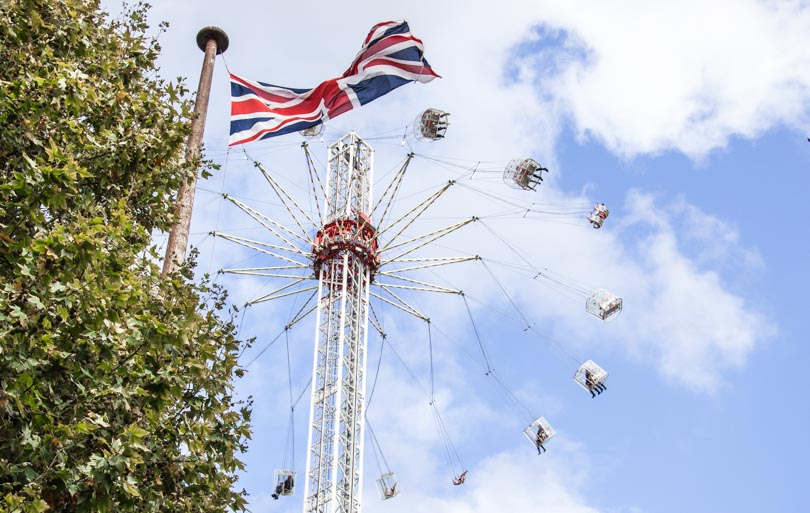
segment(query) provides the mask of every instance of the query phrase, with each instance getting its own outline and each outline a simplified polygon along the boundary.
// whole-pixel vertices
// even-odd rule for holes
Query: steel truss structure
[[[372,203],[374,150],[353,131],[329,146],[324,180],[317,173],[306,142],[302,146],[306,155],[312,207],[308,213],[260,163],[254,161],[292,221],[284,225],[228,195],[222,195],[273,235],[272,243],[221,233],[210,233],[273,259],[273,265],[221,270],[226,273],[260,276],[289,282],[253,300],[247,306],[309,292],[309,297],[286,325],[285,331],[315,311],[316,321],[303,507],[304,513],[360,513],[362,503],[366,397],[366,361],[369,325],[378,331],[385,341],[386,335],[370,301],[370,297],[427,322],[431,362],[431,390],[429,398],[454,475],[453,485],[463,484],[468,473],[452,445],[433,395],[433,365],[429,318],[399,295],[414,291],[453,294],[462,296],[488,372],[522,414],[529,412],[494,373],[463,292],[410,277],[409,273],[478,259],[526,324],[524,331],[536,330],[492,271],[479,256],[423,257],[417,251],[479,220],[476,216],[413,237],[407,230],[457,181],[447,181],[406,212],[395,216],[393,208],[413,153],[409,154],[376,203]],[[569,295],[586,298],[586,311],[604,321],[614,318],[622,309],[622,299],[602,289],[594,291],[546,268],[540,270],[486,224],[482,224],[523,262],[535,279],[543,278],[548,285]],[[514,159],[507,167],[503,175],[508,184],[531,190],[542,181],[543,168],[533,159]],[[589,359],[578,370],[573,379],[594,396],[604,391],[607,372]],[[529,413],[529,424],[524,433],[540,453],[546,451],[543,445],[556,433],[544,417],[535,418]],[[273,497],[294,495],[296,469],[286,468],[276,472],[277,488]],[[386,500],[398,495],[396,476],[386,465],[377,481],[381,499]],[[580,211],[525,209],[517,204],[523,217],[532,212],[554,215],[581,215]],[[447,114],[437,110],[431,120],[445,130]],[[295,404],[290,380],[291,421],[290,432],[294,433]],[[605,204],[597,204],[593,211],[601,214],[597,229],[607,215]],[[373,447],[381,451],[372,429],[368,426]],[[514,207],[514,202],[483,193]],[[482,193],[469,185],[459,184]]]
[[[315,237],[312,253],[315,273],[318,277],[318,293],[316,337],[313,365],[313,384],[311,396],[304,511],[312,513],[360,512],[362,488],[368,304],[370,284],[378,264],[376,233],[366,213],[371,210],[371,194],[373,150],[353,132],[329,146],[325,202],[325,223]]]
[[[305,143],[310,185],[315,197],[317,220],[303,209],[268,171],[256,163],[299,231],[278,222],[228,195],[223,196],[270,232],[276,240],[264,242],[217,232],[211,234],[264,254],[278,261],[278,265],[224,270],[220,272],[285,279],[290,282],[252,301],[248,305],[287,297],[309,291],[310,297],[284,328],[288,329],[313,311],[317,312],[307,456],[304,489],[304,513],[361,513],[365,419],[367,338],[369,324],[385,336],[369,302],[372,297],[425,321],[430,319],[397,294],[397,290],[433,292],[463,295],[461,291],[403,276],[405,272],[477,260],[478,256],[444,257],[405,257],[475,221],[475,217],[417,236],[406,237],[407,229],[456,182],[448,182],[401,216],[388,219],[413,153],[395,174],[376,204],[372,203],[373,149],[353,131],[329,146],[325,181],[319,178]],[[317,285],[306,286],[306,281],[316,281]]]

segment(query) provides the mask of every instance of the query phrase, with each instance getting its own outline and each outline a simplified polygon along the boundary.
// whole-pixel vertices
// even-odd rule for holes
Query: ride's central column
[[[304,503],[304,513],[360,513],[361,507],[366,380],[366,362],[369,288],[380,261],[378,251],[377,232],[370,219],[373,160],[373,150],[352,131],[328,148],[327,178],[322,225],[315,237],[312,251],[313,269],[319,280],[318,305]]]

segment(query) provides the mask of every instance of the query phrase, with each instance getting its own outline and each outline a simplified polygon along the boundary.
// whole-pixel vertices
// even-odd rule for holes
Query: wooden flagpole
[[[190,134],[187,143],[186,151],[188,160],[193,161],[200,154],[207,113],[215,59],[216,55],[224,53],[230,44],[227,34],[218,27],[210,26],[200,30],[196,37],[197,46],[205,53],[199,82]],[[176,218],[169,235],[162,271],[163,276],[176,270],[184,262],[188,245],[189,232],[197,178],[196,172],[190,180],[183,182],[179,190],[175,208]]]

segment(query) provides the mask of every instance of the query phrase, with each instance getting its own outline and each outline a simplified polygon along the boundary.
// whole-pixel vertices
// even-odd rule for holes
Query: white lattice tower
[[[363,461],[365,391],[369,288],[379,265],[377,233],[370,221],[373,150],[352,131],[329,147],[324,220],[314,240],[312,251],[313,268],[319,281],[318,292],[317,319],[304,502],[304,513],[359,513],[361,508]]]
[[[385,338],[382,327],[371,312],[370,296],[387,305],[427,322],[429,318],[404,300],[397,292],[403,290],[463,295],[462,291],[407,277],[406,272],[477,260],[479,256],[426,257],[414,253],[476,221],[474,217],[415,236],[407,232],[416,220],[457,182],[449,181],[397,218],[392,207],[413,154],[409,154],[384,190],[376,205],[372,203],[373,149],[352,131],[329,147],[325,186],[315,170],[306,144],[302,145],[307,156],[310,185],[315,193],[322,191],[324,202],[314,202],[317,213],[315,220],[259,162],[254,162],[289,215],[293,224],[285,225],[228,195],[222,195],[273,235],[273,242],[268,242],[217,232],[211,234],[265,255],[273,260],[269,266],[223,269],[221,273],[260,276],[289,282],[249,302],[248,306],[310,292],[311,296],[284,327],[285,331],[316,310],[317,317],[304,496],[304,513],[359,513],[361,509],[365,412],[367,331],[370,324]],[[381,477],[393,483],[394,474],[389,471]],[[306,286],[308,280],[318,280],[318,285]],[[379,225],[372,224],[372,214]]]

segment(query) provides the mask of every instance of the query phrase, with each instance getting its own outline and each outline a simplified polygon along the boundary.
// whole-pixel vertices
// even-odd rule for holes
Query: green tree
[[[101,12],[96,0],[1,0],[0,5],[0,306],[0,511],[177,512],[244,510],[244,492],[233,490],[249,431],[250,406],[234,399],[233,382],[240,347],[223,292],[204,279],[194,284],[189,266],[166,278],[161,278],[149,234],[169,228],[177,186],[198,170],[199,162],[185,162],[182,149],[189,132],[190,104],[182,83],[159,79],[155,62],[160,46],[146,34],[146,5],[136,5],[114,21]]]

